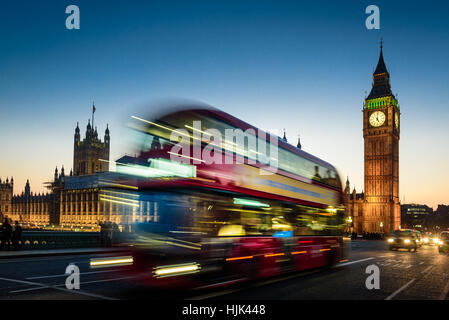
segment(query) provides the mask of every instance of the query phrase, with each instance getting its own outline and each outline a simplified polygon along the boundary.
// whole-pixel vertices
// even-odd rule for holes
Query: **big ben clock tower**
[[[364,162],[365,207],[363,217],[363,231],[368,232],[389,232],[398,228],[400,224],[399,181],[399,148],[400,126],[400,108],[397,100],[391,90],[390,77],[383,58],[383,47],[381,42],[379,61],[373,75],[373,82],[371,91],[365,101],[363,111]]]

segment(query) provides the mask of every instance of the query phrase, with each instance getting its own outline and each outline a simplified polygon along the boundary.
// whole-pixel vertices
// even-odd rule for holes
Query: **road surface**
[[[173,293],[146,288],[137,284],[126,271],[116,268],[93,270],[89,268],[89,260],[93,257],[102,257],[106,254],[92,254],[51,257],[41,257],[0,260],[0,299],[142,299],[154,300],[167,299],[181,299],[206,301],[235,300],[350,300],[361,300],[448,299],[449,285],[449,256],[439,254],[437,248],[432,246],[424,246],[416,252],[400,251],[389,251],[384,241],[353,241],[346,243],[348,250],[348,261],[329,269],[310,271],[264,280],[258,282],[206,291],[198,291],[186,293]],[[71,263],[77,264],[81,273],[79,290],[67,290],[65,284],[65,268]],[[365,282],[368,276],[366,270],[369,265],[378,265],[380,272],[380,289],[367,289]]]

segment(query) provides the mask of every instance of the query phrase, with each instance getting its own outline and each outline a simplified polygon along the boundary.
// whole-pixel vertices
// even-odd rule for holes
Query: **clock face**
[[[369,123],[374,127],[378,127],[384,124],[384,123],[386,119],[385,114],[381,111],[376,111],[372,113],[369,118]]]
[[[395,113],[395,127],[398,128],[399,126],[399,117],[398,113]]]

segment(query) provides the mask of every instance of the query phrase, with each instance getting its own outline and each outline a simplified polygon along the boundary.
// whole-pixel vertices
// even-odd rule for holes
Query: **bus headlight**
[[[123,257],[114,257],[100,258],[90,259],[90,267],[93,268],[111,267],[116,266],[123,266],[132,265],[133,263],[133,257],[131,256],[125,256]]]
[[[196,263],[189,263],[185,264],[171,265],[156,267],[154,271],[154,275],[159,278],[166,277],[177,276],[182,275],[199,272],[200,270],[200,265]]]
[[[444,241],[439,240],[438,244],[441,245],[445,244],[442,242]]]
[[[390,243],[393,243],[395,241],[391,238],[390,237],[387,241]]]
[[[405,244],[409,244],[410,242],[410,240],[409,239],[405,239],[404,242]]]

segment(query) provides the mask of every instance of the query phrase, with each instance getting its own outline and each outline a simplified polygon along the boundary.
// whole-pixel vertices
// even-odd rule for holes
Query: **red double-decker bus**
[[[145,273],[150,283],[177,284],[181,282],[189,286],[199,287],[274,276],[279,274],[332,265],[343,259],[343,244],[344,212],[341,182],[336,169],[331,165],[291,145],[278,137],[264,132],[224,112],[211,108],[190,108],[168,113],[154,119],[133,117],[132,128],[142,136],[141,151],[137,157],[124,157],[117,162],[117,171],[122,174],[116,186],[103,191],[103,199],[132,204],[129,214],[132,218],[135,235],[133,246],[134,271]]]

